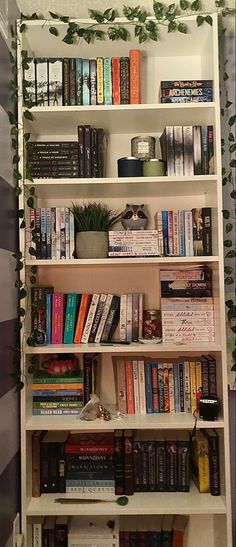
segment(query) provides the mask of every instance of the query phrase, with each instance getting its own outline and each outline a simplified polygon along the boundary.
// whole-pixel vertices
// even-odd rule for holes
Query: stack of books
[[[164,343],[168,343],[211,342],[215,341],[214,314],[214,307],[212,295],[212,290],[211,269],[198,268],[193,270],[165,271],[160,271],[161,289],[162,331]]]
[[[198,102],[209,102],[213,101],[213,80],[176,80],[174,81],[161,81],[161,103],[175,103]]]
[[[78,167],[78,143],[75,141],[43,141],[37,142],[31,141],[28,147],[27,159],[31,174],[35,178],[78,178],[79,174]]]
[[[46,340],[48,344],[76,344],[93,342],[98,343],[102,342],[105,343],[111,341],[113,335],[120,320],[120,339],[123,341],[137,341],[142,334],[143,324],[143,295],[139,293],[134,293],[124,294],[120,296],[113,294],[91,294],[85,293],[81,294],[73,293],[65,294],[56,292],[55,294],[52,287],[31,287],[31,330],[32,336],[39,331],[46,334]]]
[[[99,57],[95,59],[70,58],[60,59],[47,58],[39,59],[29,59],[27,63],[28,67],[24,72],[24,78],[28,84],[25,99],[38,106],[63,106],[85,105],[140,104],[140,50],[136,49],[132,49],[129,53],[129,57]]]
[[[68,547],[119,547],[119,517],[95,516],[97,517],[73,516],[70,520],[68,527]]]
[[[155,224],[158,234],[158,244],[160,255],[165,256],[212,256],[212,214],[210,206],[201,208],[194,208],[190,210],[165,210],[156,212],[154,219]]]
[[[121,230],[119,231],[109,231],[108,235],[109,239],[109,257],[132,257],[159,256],[158,234],[157,230]]]
[[[184,515],[156,515],[148,518],[144,516],[142,518],[142,523],[137,522],[137,518],[130,518],[126,527],[121,524],[122,529],[119,534],[120,538],[120,547],[131,547],[141,545],[147,547],[184,547],[185,541],[185,531],[188,521],[188,517]]]
[[[84,398],[84,389],[83,376],[81,371],[78,369],[70,373],[68,371],[64,374],[56,374],[52,375],[39,370],[33,377],[33,381],[31,386],[32,390],[33,415],[54,415],[79,414],[83,406]],[[68,359],[60,360],[55,357],[51,360],[51,366],[55,367],[55,370],[65,370],[68,365],[73,365],[73,360]]]
[[[51,516],[41,517],[35,517],[32,526],[32,547],[46,547],[50,545],[54,547],[67,547],[68,541],[68,517],[61,516],[57,517]]]
[[[74,259],[75,241],[74,218],[73,213],[66,207],[44,207],[42,208],[30,208],[30,235],[29,246],[36,250],[34,255],[30,255],[31,259]]]
[[[65,444],[66,465],[65,490],[68,493],[114,493],[115,486],[114,467],[114,443],[113,432],[100,432],[96,433],[71,433],[68,438]]]
[[[160,138],[160,142],[162,154],[162,158],[167,164],[167,176],[201,175],[214,174],[214,137],[213,126],[209,125],[197,126],[167,126]]]
[[[205,356],[188,358],[184,357],[176,359],[158,360],[138,358],[113,358],[115,378],[116,382],[116,392],[117,404],[119,411],[126,414],[177,413],[183,412],[194,413],[198,406],[199,400],[202,395],[216,395],[217,391],[216,386],[216,362],[214,357],[209,355]]]

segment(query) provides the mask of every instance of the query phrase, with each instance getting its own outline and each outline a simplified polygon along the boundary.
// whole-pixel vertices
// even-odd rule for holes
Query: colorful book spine
[[[113,104],[115,105],[119,105],[120,103],[120,58],[118,57],[112,57],[112,84],[113,100]]]
[[[111,105],[112,103],[112,75],[111,58],[109,57],[105,57],[103,61],[104,79],[104,104],[107,105]]]
[[[96,60],[94,59],[90,59],[89,61],[90,81],[90,104],[92,105],[96,105],[97,103],[97,71]]]
[[[130,103],[133,104],[138,104],[141,102],[140,79],[140,58],[141,54],[140,50],[136,49],[131,49],[130,52]]]
[[[52,295],[51,293],[47,293],[46,296],[46,336],[47,344],[51,344],[52,342]]]
[[[81,58],[77,58],[76,61],[76,105],[82,105],[83,103],[83,71],[82,60]]]
[[[158,365],[156,362],[152,362],[151,364],[152,370],[152,393],[153,407],[153,411],[154,413],[158,413],[159,411],[159,403],[158,384]]]
[[[175,408],[174,389],[174,376],[173,363],[169,363],[168,369],[169,371],[169,399],[170,413],[171,413],[175,412]]]
[[[74,341],[75,344],[79,344],[81,341],[84,325],[86,318],[91,299],[91,295],[86,293],[83,293],[81,299],[78,317],[77,320],[76,328],[75,332]]]
[[[115,494],[118,495],[122,495],[124,492],[124,468],[123,441],[123,436],[122,431],[116,430],[114,434],[114,467],[115,489]]]
[[[70,212],[69,208],[65,207],[65,245],[66,255],[66,259],[70,259]]]
[[[104,104],[104,89],[103,70],[103,59],[102,57],[98,57],[97,60],[97,104],[100,105]]]
[[[85,106],[90,104],[90,90],[89,71],[89,59],[84,59],[82,60],[83,78],[82,91],[83,105],[85,105]]]
[[[66,257],[66,237],[65,218],[65,209],[66,208],[62,207],[60,209],[60,259],[65,259]]]
[[[69,231],[70,235],[69,252],[69,258],[72,259],[74,258],[75,244],[75,233],[74,220],[74,216],[72,211],[70,209],[69,216]]]
[[[190,370],[190,375],[191,393],[191,410],[193,414],[196,411],[197,407],[196,388],[196,363],[192,361],[191,360],[189,364]]]
[[[76,317],[79,295],[74,293],[69,293],[67,296],[66,310],[65,317],[65,323],[64,332],[63,343],[66,344],[73,344],[75,327]]]
[[[52,296],[52,344],[62,344],[63,338],[63,325],[64,303],[64,297],[62,293],[54,293]]]
[[[97,308],[99,301],[100,295],[98,294],[93,294],[92,299],[90,305],[85,323],[81,340],[81,343],[88,343],[90,333]]]
[[[131,360],[127,360],[125,363],[126,377],[126,386],[127,406],[127,413],[130,414],[134,414],[135,412],[134,390],[133,375],[133,363]]]
[[[152,385],[152,367],[151,362],[147,361],[146,360],[144,369],[145,373],[145,381],[146,401],[146,411],[148,414],[153,413],[153,399],[152,394],[153,390]]]
[[[159,401],[159,408],[160,412],[164,412],[164,400],[165,402],[164,393],[164,374],[163,365],[162,363],[158,363],[158,383]]]
[[[138,372],[138,362],[137,360],[133,360],[133,379],[134,399],[134,410],[135,414],[139,414],[140,412],[140,402],[139,391]]]
[[[145,365],[144,360],[138,360],[138,370],[139,388],[140,408],[140,414],[146,414],[146,399],[145,380],[145,372],[144,367]]]

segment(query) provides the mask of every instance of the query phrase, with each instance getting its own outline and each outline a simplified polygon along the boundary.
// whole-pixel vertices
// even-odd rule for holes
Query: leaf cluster
[[[114,224],[118,222],[122,214],[111,209],[106,205],[96,202],[89,202],[82,205],[73,203],[70,209],[74,216],[76,233],[77,232],[95,231],[108,232],[112,228]]]

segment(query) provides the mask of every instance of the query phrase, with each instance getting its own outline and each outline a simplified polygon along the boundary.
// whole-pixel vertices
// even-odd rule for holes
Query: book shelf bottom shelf
[[[90,499],[95,498],[104,499],[105,503],[84,504],[76,503],[56,503],[55,499],[62,498],[68,499],[82,497],[81,495],[51,494],[44,494],[37,498],[31,498],[27,508],[27,517],[46,515],[52,515],[56,516],[65,515],[152,515],[174,514],[195,515],[205,515],[226,514],[225,498],[223,496],[215,497],[208,494],[200,494],[193,483],[189,493],[171,492],[157,493],[137,493],[129,497],[129,504],[123,507],[114,502],[118,497],[110,495],[92,495],[94,494],[83,495],[83,499]]]

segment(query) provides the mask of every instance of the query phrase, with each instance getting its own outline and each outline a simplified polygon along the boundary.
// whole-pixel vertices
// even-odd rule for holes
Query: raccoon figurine
[[[126,209],[122,212],[121,219],[122,226],[127,230],[142,230],[146,229],[148,222],[148,216],[144,204],[139,205],[133,204],[126,204]]]

